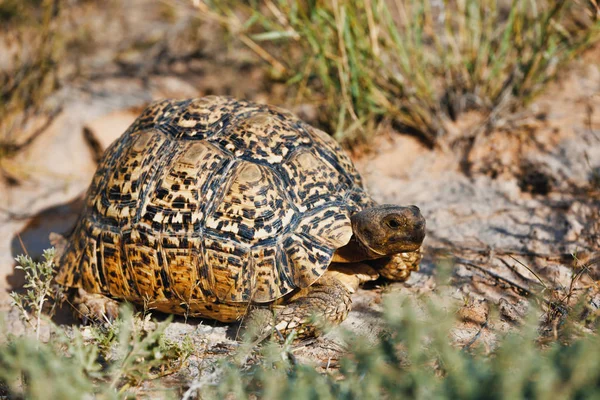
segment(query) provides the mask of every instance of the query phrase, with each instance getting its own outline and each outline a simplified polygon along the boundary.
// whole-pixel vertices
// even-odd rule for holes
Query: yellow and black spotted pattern
[[[209,97],[182,101],[167,100],[151,104],[126,132],[106,150],[88,192],[84,210],[61,258],[58,280],[62,284],[143,304],[162,311],[207,317],[230,322],[243,315],[249,303],[269,303],[297,289],[309,286],[324,273],[335,250],[347,243],[352,235],[350,215],[372,204],[352,163],[336,142],[326,134],[306,124],[288,112],[274,107],[222,97]]]

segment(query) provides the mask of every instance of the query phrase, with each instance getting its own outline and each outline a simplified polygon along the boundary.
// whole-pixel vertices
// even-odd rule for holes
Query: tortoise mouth
[[[365,247],[366,247],[372,252],[382,256],[387,256],[393,254],[417,251],[422,245],[425,236],[424,231],[422,234],[408,235],[400,235],[392,237],[381,243],[373,243],[369,244],[361,241]]]
[[[421,247],[424,237],[424,235],[418,239],[413,236],[396,239],[397,238],[390,238],[386,244],[386,247],[393,247],[391,246],[402,247],[398,249],[399,253],[415,251]]]
[[[417,221],[411,230],[407,232],[402,232],[398,234],[390,236],[386,243],[386,244],[391,245],[402,245],[408,249],[405,251],[413,251],[417,249],[421,246],[426,234],[425,229],[425,221],[424,219],[421,221]]]

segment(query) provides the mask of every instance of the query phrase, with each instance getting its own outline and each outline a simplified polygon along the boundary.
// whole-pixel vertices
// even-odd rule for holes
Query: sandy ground
[[[447,304],[465,304],[460,314],[463,321],[454,332],[456,344],[469,344],[475,336],[484,344],[492,344],[496,333],[509,329],[527,306],[527,293],[541,289],[536,278],[521,262],[537,273],[548,285],[562,291],[571,281],[574,263],[589,260],[600,247],[599,207],[600,145],[600,51],[596,48],[577,61],[519,117],[478,140],[469,155],[470,174],[464,174],[462,158],[457,150],[429,150],[415,139],[389,130],[382,133],[372,151],[355,160],[374,198],[382,203],[418,204],[427,220],[428,231],[422,268],[405,283],[377,284],[360,290],[354,297],[354,309],[342,326],[358,334],[377,336],[381,322],[382,298],[389,294],[430,295]],[[48,232],[67,232],[80,210],[79,198],[86,189],[95,170],[94,153],[89,137],[104,148],[121,134],[150,100],[161,98],[226,94],[279,104],[278,95],[271,99],[262,86],[263,76],[254,68],[240,68],[227,59],[208,60],[201,57],[144,72],[143,77],[114,74],[98,77],[89,82],[75,82],[61,89],[52,100],[62,103],[62,110],[30,146],[13,158],[2,161],[2,168],[12,179],[0,179],[0,310],[15,319],[7,293],[22,286],[23,278],[14,268],[14,257],[25,252],[36,258],[48,246]],[[192,335],[198,350],[181,376],[187,381],[198,379],[210,360],[235,348],[236,327],[203,320],[175,321],[166,333],[176,340]],[[345,350],[339,335],[333,332],[325,337],[297,348],[297,355],[324,367]],[[441,260],[451,255],[457,257],[451,281],[439,287],[434,274]],[[600,278],[597,264],[579,284],[582,291]],[[468,129],[472,115],[457,121],[457,130]],[[498,320],[488,321],[489,306],[499,307]],[[600,308],[598,290],[589,293],[589,303]],[[30,131],[43,124],[43,120],[30,123]],[[300,105],[297,109],[310,109],[310,105]]]

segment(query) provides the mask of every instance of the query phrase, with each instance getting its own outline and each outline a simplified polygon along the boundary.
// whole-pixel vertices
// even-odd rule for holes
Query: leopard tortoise
[[[74,289],[76,306],[84,318],[115,318],[118,298],[169,313],[203,317],[231,323],[252,312],[269,313],[271,320],[266,322],[283,333],[295,329],[301,337],[318,334],[311,317],[314,313],[335,324],[344,320],[351,306],[350,295],[360,283],[380,276],[394,280],[405,280],[420,260],[420,247],[425,235],[425,221],[416,206],[377,205],[365,191],[355,167],[339,145],[327,134],[301,121],[290,112],[271,106],[224,97],[209,97],[180,101],[166,100],[150,104],[128,130],[105,151],[85,198],[84,209],[72,233],[66,238],[55,235],[51,238],[57,249],[58,283]]]

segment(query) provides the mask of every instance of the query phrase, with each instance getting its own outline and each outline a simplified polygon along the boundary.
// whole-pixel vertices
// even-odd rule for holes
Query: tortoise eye
[[[400,223],[398,220],[394,219],[389,219],[391,220],[386,221],[386,223],[390,228],[395,229],[399,228],[401,224]]]

